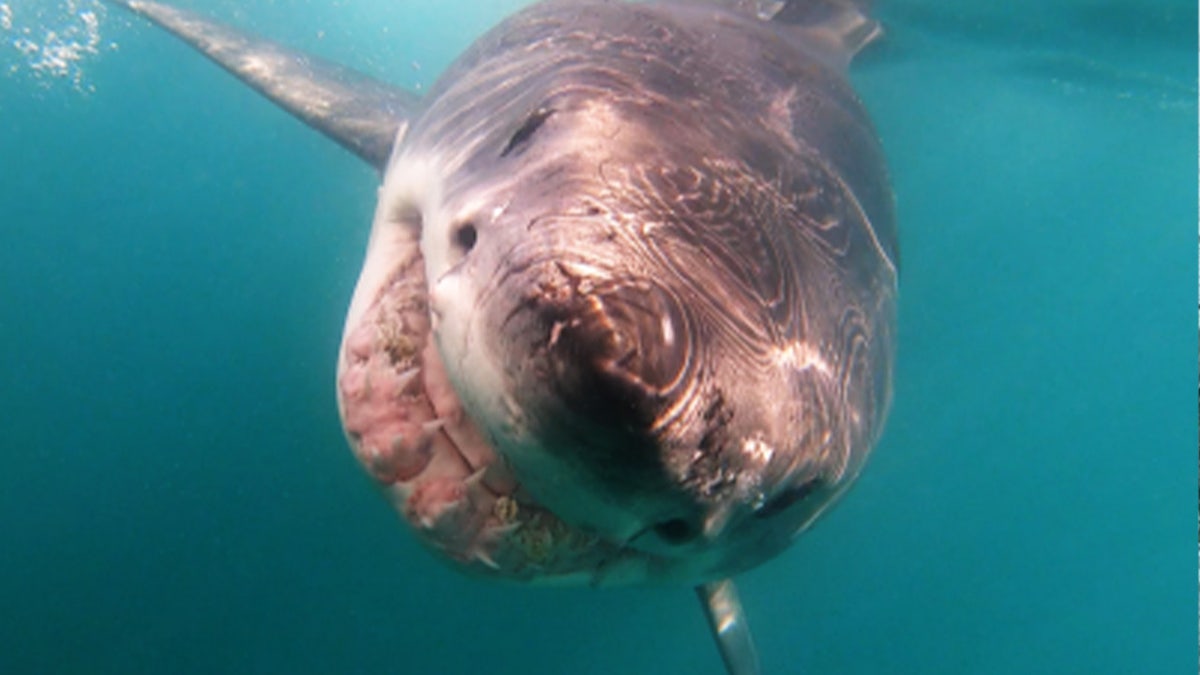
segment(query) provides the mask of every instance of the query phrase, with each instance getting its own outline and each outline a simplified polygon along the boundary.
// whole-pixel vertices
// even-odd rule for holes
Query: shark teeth
[[[481,467],[468,476],[464,481],[464,485],[469,489],[473,490],[486,489],[483,483],[483,479],[486,472],[486,467]]]
[[[419,377],[421,374],[421,369],[418,367],[414,367],[397,374],[395,381],[395,390],[397,394],[408,393],[414,382],[419,382]]]

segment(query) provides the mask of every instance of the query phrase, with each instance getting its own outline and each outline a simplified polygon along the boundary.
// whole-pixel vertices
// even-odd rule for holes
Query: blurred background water
[[[685,589],[553,590],[500,586],[460,577],[419,548],[355,464],[341,437],[333,396],[333,367],[342,319],[365,244],[377,180],[373,172],[166,36],[90,0],[6,0],[0,10],[0,673],[721,673],[720,664],[691,593]],[[883,441],[855,490],[785,555],[740,579],[766,673],[1188,673],[1197,671],[1195,331],[1192,323],[1197,213],[1197,5],[1189,0],[895,1],[877,3],[889,35],[853,72],[890,155],[902,230],[900,357],[894,411]],[[216,0],[187,5],[415,89],[428,87],[453,56],[520,2]]]

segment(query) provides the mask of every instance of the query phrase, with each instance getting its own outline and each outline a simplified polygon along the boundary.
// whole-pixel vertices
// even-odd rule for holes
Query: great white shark
[[[167,29],[274,102],[379,170],[382,180],[365,262],[349,309],[337,366],[337,402],[352,451],[425,545],[466,573],[532,583],[601,585],[676,583],[696,586],[729,672],[741,675],[759,672],[753,644],[731,577],[778,554],[854,481],[880,434],[891,399],[898,269],[897,230],[884,157],[868,116],[845,76],[851,57],[881,32],[860,2],[849,0],[619,2],[575,0],[534,4],[475,41],[424,97],[169,5],[139,0],[111,0]]]

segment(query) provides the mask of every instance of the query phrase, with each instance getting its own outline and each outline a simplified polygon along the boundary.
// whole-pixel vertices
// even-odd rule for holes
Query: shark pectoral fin
[[[730,578],[697,586],[695,590],[700,600],[729,675],[760,675],[759,661],[743,608],[738,597],[734,583]]]
[[[384,169],[400,129],[409,118],[418,101],[414,94],[338,65],[247,34],[194,13],[154,2],[139,0],[107,0],[148,19],[172,33],[306,124],[318,130],[376,168]]]

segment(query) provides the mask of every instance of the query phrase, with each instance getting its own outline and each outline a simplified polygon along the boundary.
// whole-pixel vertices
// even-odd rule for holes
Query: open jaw
[[[500,579],[553,584],[616,584],[642,581],[653,562],[642,553],[626,549],[567,524],[530,497],[463,408],[445,372],[432,332],[423,259],[415,240],[401,244],[399,254],[389,256],[393,266],[388,275],[373,278],[364,270],[339,353],[337,393],[344,429],[355,456],[426,545],[458,564],[464,571]]]

